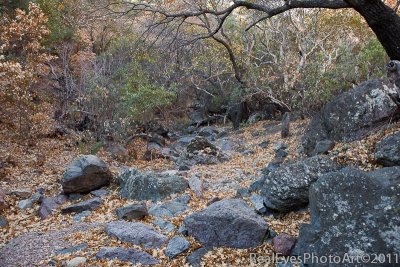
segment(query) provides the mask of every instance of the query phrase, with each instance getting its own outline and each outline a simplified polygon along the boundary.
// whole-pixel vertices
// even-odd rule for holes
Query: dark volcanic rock
[[[102,203],[102,201],[100,198],[96,197],[85,201],[81,202],[62,208],[61,212],[64,213],[70,213],[74,212],[78,213],[83,211],[87,211],[90,210],[90,211],[94,210],[99,207]]]
[[[200,165],[217,164],[227,160],[229,157],[213,144],[204,137],[198,136],[187,145],[186,151],[183,151],[177,160],[176,164],[180,169],[184,166],[188,167],[196,165]]]
[[[202,257],[209,251],[205,248],[200,248],[194,251],[186,258],[188,263],[193,267],[200,267],[201,265],[201,263]]]
[[[264,198],[264,202],[267,208],[268,208],[282,212],[288,212],[303,207],[308,204],[309,192],[309,188],[313,182],[317,180],[320,175],[326,173],[338,170],[340,167],[327,157],[321,156],[316,156],[292,163],[285,163],[281,165],[266,176],[263,188],[259,191]]]
[[[249,199],[255,208],[258,213],[263,214],[267,212],[266,208],[264,204],[264,200],[262,196],[256,194],[252,194],[250,198]]]
[[[124,242],[128,242],[137,245],[142,245],[146,248],[159,248],[167,242],[168,238],[165,236],[159,233],[153,228],[149,226],[142,223],[130,222],[120,221],[116,221],[107,224],[105,230],[108,235],[115,237]]]
[[[284,256],[290,256],[292,251],[295,246],[297,238],[284,233],[278,235],[273,238],[273,243],[274,251]]]
[[[186,149],[188,153],[195,153],[196,151],[208,149],[210,150],[210,154],[216,154],[218,150],[214,145],[209,142],[206,138],[201,136],[197,136],[189,143]]]
[[[102,198],[108,195],[109,193],[110,192],[105,189],[97,189],[99,190],[95,190],[91,192],[90,193],[90,194],[96,197],[100,197]]]
[[[257,215],[255,211],[245,201],[238,199],[226,199],[212,204],[202,211],[191,214],[184,219],[185,226],[188,230],[189,235],[193,236],[201,243],[207,246],[242,248],[248,248],[257,246],[261,244],[268,230],[267,225],[261,216]]]
[[[8,224],[8,222],[5,216],[1,215],[0,216],[0,228],[3,228],[7,226]]]
[[[381,164],[385,166],[396,166],[400,165],[400,132],[398,132],[385,138],[377,144],[377,147],[375,155],[376,161]]]
[[[201,179],[196,175],[192,175],[189,179],[189,185],[190,189],[194,191],[197,197],[202,198],[203,196],[203,183]]]
[[[312,119],[304,136],[302,142],[303,152],[308,155],[312,155],[317,142],[322,140],[345,141],[350,141],[359,139],[379,125],[393,119],[393,116],[399,116],[399,109],[387,93],[388,90],[395,90],[392,84],[378,80],[372,80],[364,83],[350,90],[339,95],[332,101],[326,104],[319,113]]]
[[[88,244],[87,243],[83,243],[78,245],[65,248],[55,251],[55,253],[56,255],[69,254],[86,249],[88,246]]]
[[[159,261],[153,257],[149,254],[145,252],[140,251],[136,249],[125,248],[119,247],[105,247],[107,248],[103,248],[96,254],[96,258],[103,259],[107,259],[111,260],[113,259],[117,259],[124,262],[129,262],[136,265],[136,264],[147,265],[154,265],[159,264]]]
[[[169,233],[175,230],[176,229],[175,225],[168,221],[164,219],[160,218],[155,218],[157,219],[153,220],[153,224],[157,226],[161,229],[162,232]]]
[[[63,204],[67,201],[67,197],[64,195],[58,195],[58,196],[46,198],[43,199],[41,205],[39,209],[38,214],[41,219],[45,219],[46,218],[52,214],[53,210],[57,209],[59,206]]]
[[[171,200],[164,203],[157,204],[150,208],[148,213],[156,217],[160,217],[169,218],[174,217],[183,213],[189,208],[187,204],[188,203],[183,203],[175,200]]]
[[[141,219],[148,215],[148,211],[147,208],[145,204],[133,204],[131,205],[119,208],[116,209],[116,214],[118,218],[119,219],[130,220]]]
[[[190,244],[186,239],[182,237],[176,236],[170,240],[165,251],[165,255],[166,255],[170,258],[174,258],[180,254],[188,250],[190,246]]]
[[[188,183],[183,177],[175,175],[170,175],[166,173],[146,172],[141,172],[132,168],[127,170],[119,177],[121,188],[121,196],[125,198],[136,200],[149,200],[158,201],[164,199],[172,194],[184,192],[188,186]]]
[[[68,194],[73,193],[86,193],[97,189],[101,187],[109,184],[112,177],[111,173],[106,165],[102,160],[97,157],[93,155],[86,155],[78,158],[73,161],[67,168],[64,174],[63,178],[61,182],[63,189],[64,193]]]
[[[370,172],[365,172],[352,168],[346,168],[336,172],[326,174],[319,178],[317,182],[313,184],[310,190],[310,200],[311,224],[301,226],[299,238],[294,254],[303,255],[307,253],[313,253],[316,257],[327,256],[339,256],[343,258],[345,254],[353,256],[388,254],[394,255],[400,251],[400,239],[399,235],[400,215],[399,205],[400,193],[400,167],[392,167]],[[394,262],[390,263],[386,261],[378,266],[397,266]],[[306,262],[311,266],[328,266],[328,264]],[[362,266],[377,266],[377,264],[363,262]],[[341,267],[356,265],[343,263]]]
[[[328,140],[317,141],[315,147],[312,153],[312,155],[316,155],[327,154],[335,145],[334,141]]]

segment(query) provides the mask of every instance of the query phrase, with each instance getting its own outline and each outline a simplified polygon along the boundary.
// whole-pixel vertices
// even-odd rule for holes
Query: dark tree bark
[[[400,17],[389,7],[379,0],[347,0],[348,4],[356,10],[366,21],[370,27],[376,35],[378,39],[385,49],[389,57],[393,60],[400,60]]]

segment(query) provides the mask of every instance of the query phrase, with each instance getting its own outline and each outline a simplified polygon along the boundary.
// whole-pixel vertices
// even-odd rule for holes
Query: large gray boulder
[[[267,208],[283,212],[287,212],[301,208],[307,205],[309,201],[309,189],[312,183],[316,181],[320,175],[340,169],[340,167],[327,157],[321,156],[316,156],[309,158],[292,163],[286,163],[282,164],[274,170],[268,173],[265,177],[264,183],[259,193],[264,197],[264,203]]]
[[[129,262],[136,265],[136,264],[145,265],[154,265],[159,264],[159,261],[149,254],[145,252],[140,251],[136,249],[117,247],[104,247],[106,248],[102,248],[96,255],[96,258],[103,259],[108,259],[110,260],[117,259],[124,262]]]
[[[355,257],[363,255],[371,255],[370,261],[374,259],[375,254],[393,255],[391,264],[385,256],[386,261],[378,264],[369,262],[362,262],[361,266],[398,266],[398,262],[394,262],[394,257],[400,250],[400,237],[399,233],[400,219],[399,201],[400,197],[400,167],[392,167],[370,172],[366,172],[353,168],[346,168],[336,172],[326,174],[319,178],[312,186],[310,190],[310,200],[311,224],[301,226],[299,239],[294,253],[300,256],[313,253],[316,257],[327,256],[338,256],[342,258],[347,255]],[[307,262],[309,266],[328,266],[328,264]],[[357,266],[353,264],[343,263],[339,266]]]
[[[159,248],[163,246],[168,240],[168,238],[158,232],[152,227],[149,226],[142,223],[118,221],[108,223],[105,229],[106,233],[111,236],[115,237],[124,242],[128,242],[136,245],[140,245],[147,249],[148,248]]]
[[[184,219],[184,224],[188,231],[189,235],[193,236],[206,247],[219,247],[248,248],[257,246],[262,243],[268,229],[267,225],[263,218],[255,212],[253,208],[249,206],[246,202],[240,199],[228,199],[215,202],[202,211],[191,214]]]
[[[344,141],[349,141],[356,140],[361,138],[379,125],[384,123],[400,115],[399,108],[386,92],[395,90],[392,84],[379,80],[372,80],[364,83],[350,90],[339,95],[333,100],[325,105],[317,115],[312,119],[304,136],[302,142],[302,146],[304,153],[310,156],[313,153],[316,143],[323,140]]]
[[[104,161],[93,155],[84,155],[74,160],[67,168],[65,172],[61,182],[64,193],[68,194],[73,193],[87,193],[93,190],[95,190],[103,186],[109,185],[112,178],[112,175]]]
[[[377,144],[377,146],[375,156],[376,161],[381,164],[385,166],[399,166],[400,164],[400,132],[398,132],[385,138]]]
[[[132,168],[125,171],[119,178],[121,189],[120,193],[122,197],[135,200],[149,200],[158,201],[164,199],[172,194],[181,193],[185,191],[188,187],[188,182],[183,177],[166,173],[146,172],[141,172]]]

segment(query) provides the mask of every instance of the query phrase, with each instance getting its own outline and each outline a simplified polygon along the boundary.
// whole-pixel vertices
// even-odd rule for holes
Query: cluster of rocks
[[[156,172],[152,171],[143,172],[133,168],[127,169],[119,175],[120,195],[133,203],[114,209],[118,220],[106,224],[104,230],[109,236],[141,248],[109,247],[102,248],[95,254],[98,259],[117,259],[134,264],[157,265],[161,262],[145,250],[165,248],[164,254],[171,259],[186,254],[187,262],[193,266],[200,266],[201,258],[213,247],[226,247],[242,249],[255,247],[267,242],[273,245],[275,251],[285,256],[295,255],[301,257],[307,253],[319,256],[339,255],[382,254],[395,253],[400,250],[398,231],[400,223],[400,213],[398,206],[400,194],[400,132],[387,137],[377,144],[374,157],[384,168],[368,172],[351,167],[340,166],[325,155],[334,145],[334,141],[344,141],[358,139],[378,124],[392,116],[398,110],[383,91],[386,84],[379,81],[371,81],[341,95],[325,106],[311,122],[302,144],[303,150],[309,157],[295,161],[283,161],[288,155],[286,143],[274,143],[275,160],[263,169],[260,178],[248,187],[238,190],[237,199],[212,199],[207,207],[185,216],[182,225],[177,225],[173,219],[189,211],[191,198],[185,191],[189,188],[201,199],[204,194],[203,182],[200,177],[193,175],[188,180],[179,175],[179,171]],[[88,155],[77,158],[68,166],[61,182],[64,193],[53,197],[45,197],[43,189],[34,193],[19,191],[13,192],[23,198],[19,203],[20,208],[31,208],[34,203],[40,203],[39,216],[44,219],[67,201],[75,201],[61,209],[61,213],[75,213],[76,221],[89,215],[91,211],[101,206],[108,191],[100,188],[109,185],[113,177],[106,164],[96,156]],[[179,169],[187,169],[196,164],[215,164],[228,158],[221,148],[223,133],[212,127],[203,127],[195,135],[183,137],[176,142],[175,147],[170,147],[169,155],[174,158]],[[301,209],[308,206],[311,212],[311,223],[302,225],[298,239],[285,233],[277,234],[268,227],[264,215],[283,214]],[[190,244],[186,236],[194,237],[203,247],[188,254]],[[85,249],[87,244],[83,244],[57,251],[56,255]],[[5,192],[0,191],[0,212],[7,207]],[[86,258],[78,257],[68,262],[67,267],[86,262]],[[162,147],[166,144],[153,138],[150,142]],[[326,266],[320,263],[306,262],[307,266]],[[152,216],[151,224],[139,220]],[[269,145],[267,141],[259,146],[265,148]],[[0,214],[0,227],[4,224]]]
[[[216,146],[212,144],[210,140],[203,136],[199,135],[191,139],[191,141],[187,144],[186,148],[181,151],[180,156],[176,160],[176,164],[180,170],[187,170],[191,167],[195,165],[203,165],[216,164],[225,161],[229,159],[228,155]]]

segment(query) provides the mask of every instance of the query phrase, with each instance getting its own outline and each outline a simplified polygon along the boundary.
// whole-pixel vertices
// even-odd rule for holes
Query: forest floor
[[[241,151],[251,149],[254,154],[244,154],[237,151],[233,151],[229,161],[214,165],[197,165],[180,174],[188,178],[195,174],[199,175],[207,187],[203,198],[198,198],[189,188],[186,193],[191,195],[190,210],[171,220],[178,228],[186,215],[204,208],[213,197],[226,198],[235,197],[238,186],[246,187],[261,174],[261,169],[274,159],[274,152],[271,145],[275,142],[284,142],[289,145],[289,160],[299,157],[298,151],[300,139],[304,132],[308,122],[307,120],[300,120],[291,123],[291,135],[282,141],[276,122],[264,121],[247,126],[236,132],[230,132],[229,138],[238,143]],[[82,152],[77,143],[83,137],[78,133],[73,133],[60,137],[49,137],[45,131],[51,131],[54,122],[49,120],[45,129],[34,139],[25,140],[15,136],[15,129],[0,123],[0,158],[4,165],[0,178],[0,187],[6,192],[11,192],[17,189],[29,189],[33,194],[39,188],[44,188],[46,197],[59,194],[62,190],[59,182],[67,165]],[[39,205],[35,204],[31,209],[22,210],[18,208],[18,197],[7,195],[6,199],[9,205],[4,214],[10,225],[0,229],[0,249],[13,238],[32,232],[50,233],[78,225],[69,214],[62,214],[58,211],[43,221],[36,215]],[[63,255],[55,255],[41,260],[40,266],[46,266],[50,259],[60,263],[79,256],[87,258],[86,266],[131,266],[130,264],[114,261],[96,260],[94,256],[100,248],[114,246],[135,247],[110,237],[99,227],[89,228],[84,231],[63,232],[63,238],[68,246],[87,243],[87,248],[81,251]],[[331,158],[339,162],[357,166],[367,170],[376,168],[371,158],[376,141],[399,128],[397,127],[384,128],[364,140],[346,144],[338,144],[330,153]],[[250,266],[250,252],[265,256],[273,256],[273,247],[267,243],[258,247],[250,249],[215,248],[203,257],[203,266]],[[108,189],[111,193],[104,198],[104,203],[83,220],[84,223],[104,223],[117,220],[114,209],[135,202],[120,198],[118,184],[114,182]],[[157,159],[149,161],[130,159],[122,163],[114,159],[105,150],[101,150],[96,154],[108,164],[116,178],[123,167],[133,167],[142,170],[154,170],[161,171],[174,169],[174,163],[166,159]],[[310,222],[309,212],[306,210],[301,212],[293,212],[280,217],[264,217],[269,227],[277,233],[286,233],[297,236],[300,224]],[[161,266],[184,266],[187,254],[202,246],[189,236],[190,246],[189,251],[172,260],[164,255],[164,248],[156,250],[145,250],[161,261]],[[145,150],[145,144],[140,142],[135,145],[139,159]],[[257,145],[264,141],[269,141],[270,145],[265,149]],[[143,222],[151,223],[152,217],[148,215]],[[219,128],[230,129],[222,124]],[[71,204],[67,202],[64,206]]]

